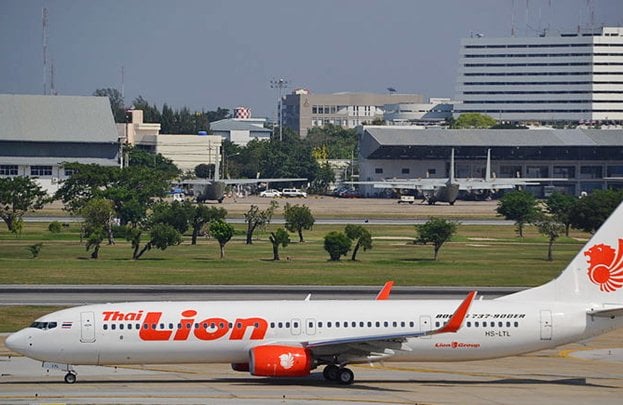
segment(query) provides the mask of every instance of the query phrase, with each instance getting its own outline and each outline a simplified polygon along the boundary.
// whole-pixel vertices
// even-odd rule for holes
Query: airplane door
[[[306,319],[306,331],[307,335],[315,335],[316,331],[316,324],[315,319]]]
[[[291,322],[291,334],[294,335],[300,335],[301,331],[301,323],[300,319],[292,319]]]
[[[551,340],[552,338],[553,325],[552,322],[552,314],[550,310],[540,310],[540,334],[541,340]]]
[[[94,313],[92,312],[81,312],[81,337],[80,341],[83,343],[93,343],[95,340],[95,334]]]
[[[432,329],[432,324],[431,317],[429,316],[420,316],[419,320],[420,324],[420,332],[424,332],[431,331]],[[430,338],[431,336],[429,335],[427,336],[422,336],[422,338]]]

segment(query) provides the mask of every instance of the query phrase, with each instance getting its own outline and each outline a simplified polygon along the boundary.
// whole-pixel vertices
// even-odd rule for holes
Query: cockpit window
[[[33,322],[30,326],[30,327],[39,329],[44,330],[52,329],[57,327],[57,322],[52,321],[54,322]]]

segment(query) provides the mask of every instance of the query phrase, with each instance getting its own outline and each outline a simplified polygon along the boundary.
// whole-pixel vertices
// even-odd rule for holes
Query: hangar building
[[[119,165],[119,147],[118,136],[108,98],[87,96],[60,96],[0,94],[0,176],[29,176],[37,178],[40,185],[50,193],[56,192],[59,183],[71,174],[62,167],[64,162],[92,163],[107,166]]]
[[[373,181],[387,179],[448,178],[449,174],[451,149],[455,149],[455,176],[462,178],[484,178],[487,150],[491,148],[492,173],[499,178],[521,177],[542,178],[560,178],[560,181],[545,182],[540,185],[526,187],[540,198],[554,190],[576,195],[596,189],[615,188],[623,187],[623,130],[569,129],[509,130],[476,129],[466,130],[438,129],[416,129],[412,127],[380,126],[361,126],[359,130],[359,181]],[[363,196],[377,196],[383,191],[370,185],[362,185],[360,191]]]

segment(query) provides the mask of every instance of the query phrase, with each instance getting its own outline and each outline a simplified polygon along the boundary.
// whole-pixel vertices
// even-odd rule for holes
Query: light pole
[[[283,90],[288,87],[288,81],[282,78],[278,79],[274,79],[270,81],[271,88],[277,89],[279,98],[278,109],[279,133],[279,138],[282,142],[282,123],[283,117],[282,106]]]

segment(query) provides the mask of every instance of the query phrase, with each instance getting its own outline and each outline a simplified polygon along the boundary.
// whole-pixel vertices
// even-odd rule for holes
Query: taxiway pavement
[[[261,404],[511,404],[542,404],[559,405],[582,404],[620,404],[623,397],[623,328],[589,341],[586,345],[572,344],[553,350],[495,360],[452,363],[391,363],[373,366],[352,366],[357,381],[351,386],[341,386],[325,382],[318,371],[310,377],[285,379],[254,377],[247,374],[232,371],[228,365],[208,365],[204,364],[141,366],[129,368],[99,367],[77,367],[79,381],[71,386],[63,382],[63,373],[56,370],[46,370],[40,367],[40,363],[20,357],[14,357],[4,346],[0,346],[0,404],[60,403],[83,404],[188,404],[202,403]]]

